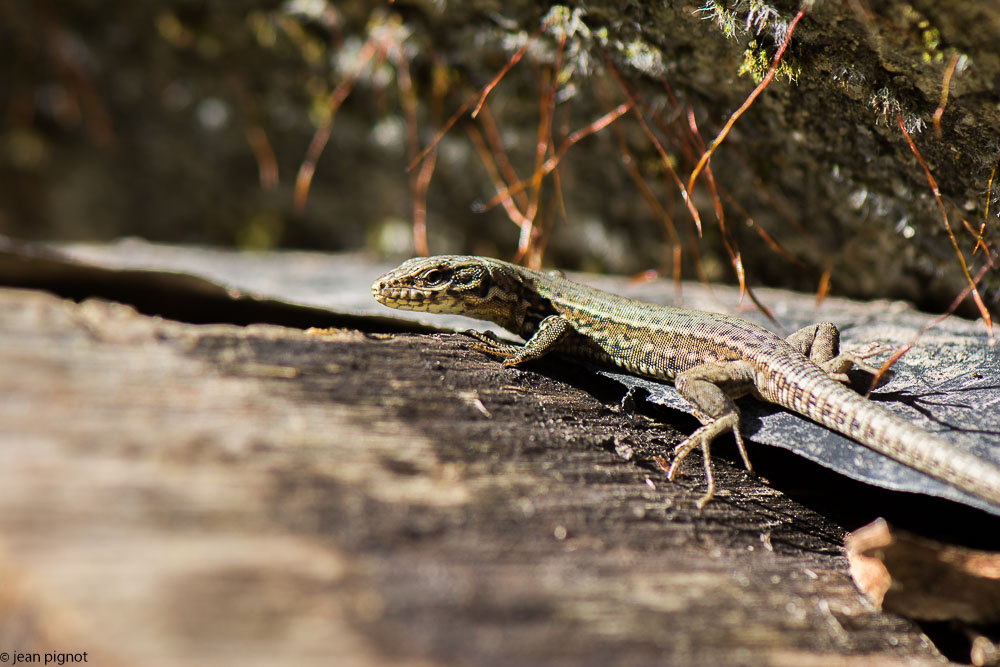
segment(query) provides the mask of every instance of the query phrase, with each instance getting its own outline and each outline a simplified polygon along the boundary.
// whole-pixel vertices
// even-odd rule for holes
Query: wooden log
[[[940,657],[911,623],[875,611],[852,586],[841,547],[842,529],[725,462],[717,463],[720,497],[699,514],[694,507],[703,489],[695,456],[673,486],[645,460],[680,439],[676,430],[620,410],[615,397],[572,387],[558,363],[508,371],[469,349],[462,335],[367,334],[353,330],[303,331],[276,326],[193,325],[141,315],[126,306],[92,299],[79,304],[35,290],[0,289],[0,651],[83,653],[95,664],[191,665],[692,664],[827,664],[844,656],[938,664]]]

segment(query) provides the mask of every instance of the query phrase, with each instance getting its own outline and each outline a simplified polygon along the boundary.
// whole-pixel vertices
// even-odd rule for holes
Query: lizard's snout
[[[391,272],[376,280],[372,285],[372,294],[376,301],[390,307],[407,310],[425,310],[430,299],[430,295],[425,291],[410,285],[401,284],[399,280],[395,279]]]
[[[375,300],[383,304],[385,300],[383,294],[386,284],[385,282],[386,276],[382,276],[374,281],[371,286],[371,293]]]
[[[374,299],[380,303],[385,303],[385,298],[384,294],[386,285],[386,275],[383,275],[374,281],[371,286],[371,292]]]

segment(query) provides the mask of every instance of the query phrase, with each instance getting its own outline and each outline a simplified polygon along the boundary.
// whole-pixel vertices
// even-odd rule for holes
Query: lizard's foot
[[[697,504],[699,511],[713,498],[715,490],[714,474],[710,452],[710,447],[715,438],[728,431],[733,432],[741,456],[748,471],[752,472],[752,467],[749,461],[742,436],[740,432],[739,415],[735,412],[731,412],[700,427],[686,439],[677,446],[674,451],[675,457],[667,472],[667,476],[670,481],[674,481],[680,464],[694,449],[698,448],[702,449],[705,474],[707,485],[706,493],[699,500]]]
[[[872,343],[866,349],[857,352],[853,351],[842,352],[833,358],[819,364],[822,369],[833,379],[846,384],[850,381],[846,373],[850,368],[855,367],[876,376],[880,369],[865,362],[864,360],[892,349],[891,347],[881,343]]]
[[[493,356],[497,356],[506,358],[504,364],[507,365],[508,358],[516,356],[520,350],[519,346],[501,341],[494,333],[487,331],[483,332],[470,329],[462,332],[476,340],[471,347],[476,350]]]
[[[498,339],[492,332],[481,332],[473,330],[468,330],[464,332],[477,340],[473,345],[474,349],[496,356],[505,358],[501,365],[505,367],[513,367],[542,357],[550,352],[563,338],[571,329],[568,321],[559,315],[552,315],[543,319],[538,325],[537,329],[524,345],[518,345],[507,343]]]
[[[822,368],[832,379],[846,384],[850,381],[846,372],[855,366],[875,376],[880,370],[862,361],[892,348],[880,343],[872,343],[866,350],[840,352],[840,331],[831,323],[825,322],[805,327],[788,336],[786,341],[796,349]]]
[[[681,461],[696,448],[702,448],[708,489],[698,504],[699,510],[714,496],[714,478],[710,455],[710,445],[715,438],[728,431],[733,432],[742,458],[748,470],[752,470],[740,430],[740,420],[739,411],[733,399],[747,393],[755,386],[752,366],[745,360],[734,361],[705,363],[682,372],[676,378],[675,387],[680,395],[692,403],[695,408],[694,415],[704,424],[675,449],[675,459],[668,472],[668,479],[673,480]]]

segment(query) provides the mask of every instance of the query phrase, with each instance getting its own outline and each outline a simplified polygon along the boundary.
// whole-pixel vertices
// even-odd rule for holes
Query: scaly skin
[[[748,393],[807,417],[849,437],[871,449],[1000,507],[1000,469],[884,410],[843,386],[846,371],[854,364],[870,369],[856,355],[838,353],[839,333],[831,323],[810,326],[785,339],[750,322],[732,316],[644,303],[498,260],[471,256],[441,256],[410,259],[372,284],[373,296],[381,303],[399,309],[460,314],[495,323],[528,341],[523,347],[503,343],[488,335],[472,332],[478,349],[504,358],[504,366],[513,366],[556,351],[619,367],[633,374],[674,382],[677,391],[694,406],[703,425],[678,446],[668,476],[673,479],[680,461],[695,448],[703,449],[708,489],[699,504],[703,506],[715,491],[708,446],[715,437],[732,430],[746,466],[750,468],[740,431],[739,412],[732,400]]]

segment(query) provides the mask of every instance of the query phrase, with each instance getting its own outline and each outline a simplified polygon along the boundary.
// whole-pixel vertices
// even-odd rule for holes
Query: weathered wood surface
[[[524,371],[504,370],[469,349],[463,336],[376,335],[341,329],[313,335],[277,326],[198,326],[148,317],[122,305],[92,299],[79,304],[34,290],[1,289],[0,311],[0,651],[88,651],[93,664],[189,665],[262,664],[416,665],[825,664],[850,655],[857,664],[936,664],[942,659],[912,624],[875,611],[853,587],[841,549],[843,529],[723,460],[717,463],[720,498],[698,515],[693,506],[702,491],[699,462],[693,457],[674,486],[644,462],[680,438],[675,430],[616,408],[618,395],[580,391],[559,364],[540,364]]]

